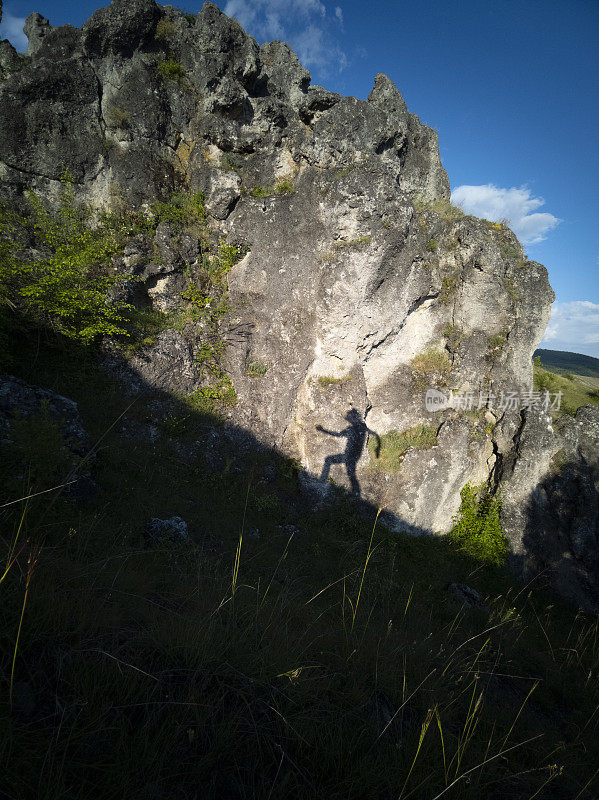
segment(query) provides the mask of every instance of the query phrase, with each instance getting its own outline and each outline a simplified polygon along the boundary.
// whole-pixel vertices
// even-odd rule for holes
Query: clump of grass
[[[186,74],[184,69],[180,63],[174,59],[170,58],[166,58],[159,61],[156,68],[158,76],[164,79],[176,82],[180,85],[184,85],[186,78]]]
[[[428,243],[425,249],[429,252],[435,252],[437,249],[437,243],[435,239],[431,238]]]
[[[503,332],[488,336],[488,345],[490,353],[495,353],[500,352],[504,348],[507,341],[507,333]]]
[[[441,289],[439,295],[439,302],[445,305],[449,304],[452,300],[459,285],[459,276],[456,272],[442,276],[441,283]]]
[[[504,563],[507,552],[507,541],[501,529],[500,520],[501,503],[499,499],[491,495],[486,486],[473,487],[467,484],[460,491],[461,503],[452,529],[448,536],[455,542],[470,556],[476,559],[488,562],[498,566]]]
[[[107,112],[106,120],[107,124],[110,128],[123,129],[129,129],[131,122],[131,116],[130,112],[125,110],[120,107],[115,105],[111,105]]]
[[[420,388],[424,388],[429,383],[434,380],[444,385],[447,376],[452,368],[451,361],[446,353],[431,346],[425,351],[417,355],[411,360],[410,364],[416,384]]]
[[[267,198],[276,195],[292,194],[296,191],[293,182],[287,178],[277,180],[273,186],[257,186],[252,188],[251,193],[252,197],[259,199],[260,198]]]
[[[261,361],[255,361],[249,363],[247,369],[247,374],[251,377],[262,377],[268,372],[269,366]]]
[[[372,237],[368,235],[363,235],[350,240],[340,240],[334,243],[331,249],[322,255],[320,259],[319,259],[321,263],[332,260],[342,251],[354,249],[360,250],[372,242]]]
[[[204,204],[204,198],[201,192],[190,194],[182,192],[176,192],[167,202],[157,201],[152,206],[155,223],[167,222],[182,230],[186,226],[198,225],[203,226],[207,220],[207,215]]]
[[[331,386],[336,385],[342,384],[350,380],[351,380],[351,376],[346,376],[341,377],[327,376],[320,376],[317,378],[318,384],[321,389],[326,389]]]
[[[167,18],[163,18],[156,24],[155,37],[156,40],[163,43],[167,43],[171,40],[175,33],[175,26],[172,20]]]
[[[286,178],[278,180],[275,184],[274,189],[275,194],[292,194],[296,191],[293,183],[290,179]]]
[[[369,440],[368,447],[372,463],[377,469],[390,474],[397,472],[400,468],[404,457],[408,450],[412,448],[423,450],[429,449],[437,444],[436,427],[422,424],[401,432],[393,430],[380,437],[380,443],[373,438]]]
[[[413,200],[414,209],[418,212],[432,211],[439,216],[445,221],[454,221],[463,218],[465,215],[464,211],[458,206],[452,204],[449,200],[441,199],[429,200],[416,196]]]
[[[451,351],[455,353],[463,340],[465,335],[463,330],[453,325],[449,325],[444,329],[443,334]]]
[[[346,167],[335,170],[333,174],[333,178],[339,179],[348,175],[355,169],[355,165],[349,165]]]
[[[511,303],[515,306],[518,302],[520,298],[520,295],[515,283],[512,279],[505,277],[503,279],[504,288],[510,299]]]
[[[273,192],[270,187],[256,186],[251,189],[251,196],[258,199],[262,198],[266,198],[272,196]]]

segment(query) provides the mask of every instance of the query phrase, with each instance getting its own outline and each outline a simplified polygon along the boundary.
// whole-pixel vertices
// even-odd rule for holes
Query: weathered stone
[[[73,176],[78,197],[101,209],[118,202],[142,208],[179,190],[204,193],[210,240],[243,244],[248,254],[227,273],[230,311],[219,323],[223,341],[236,343],[225,351],[224,365],[239,397],[235,408],[227,412],[232,423],[231,445],[244,451],[249,440],[275,448],[302,464],[301,480],[321,503],[334,494],[333,482],[383,510],[387,526],[416,533],[447,533],[458,508],[463,484],[487,482],[505,493],[504,518],[521,572],[559,563],[555,585],[572,585],[573,599],[592,598],[597,548],[592,514],[597,458],[590,445],[583,463],[581,431],[568,421],[553,432],[527,414],[524,428],[517,408],[496,404],[501,395],[531,391],[531,356],[546,328],[553,296],[544,267],[524,258],[516,238],[508,229],[460,214],[449,205],[449,181],[441,164],[436,133],[409,112],[399,90],[388,77],[378,74],[368,100],[344,97],[310,84],[310,76],[286,43],[259,44],[210,2],[193,19],[148,0],[115,0],[81,27],[52,27],[37,14],[28,21],[29,57],[19,56],[6,42],[0,45],[0,184],[3,197],[17,199],[31,186],[53,201],[65,167]],[[138,236],[113,265],[131,279],[114,289],[120,299],[169,312],[181,309],[187,276],[200,262],[200,240],[162,223],[153,237]],[[181,331],[164,330],[151,345],[127,359],[107,346],[106,360],[133,392],[154,388],[179,395],[194,391],[202,382],[193,354],[205,331],[186,322]],[[386,472],[368,440],[412,433],[425,425],[430,436],[426,448],[410,443]],[[571,463],[558,482],[547,486],[551,456],[563,449]],[[452,395],[437,412],[427,409],[423,398],[429,388]],[[563,492],[586,498],[578,510],[561,502]],[[455,398],[470,395],[475,402],[469,413]],[[206,457],[219,464],[218,447],[207,447]],[[539,501],[543,495],[555,497],[560,511]],[[539,544],[539,530],[545,530],[552,546]],[[567,528],[577,533],[564,545]]]
[[[167,519],[151,518],[144,531],[144,539],[150,544],[169,542],[174,542],[189,541],[189,533],[187,524],[180,516],[174,516]]]
[[[466,608],[481,607],[484,605],[480,594],[475,590],[465,584],[453,582],[447,586],[447,591],[458,604]]]
[[[513,449],[507,454],[501,482],[502,506],[502,526],[509,539],[514,566],[522,576],[529,579],[538,575],[541,582],[547,582],[586,611],[598,613],[599,606],[599,409],[587,406],[578,409],[575,417],[564,416],[554,424],[548,415],[525,412],[521,425],[514,434]]]

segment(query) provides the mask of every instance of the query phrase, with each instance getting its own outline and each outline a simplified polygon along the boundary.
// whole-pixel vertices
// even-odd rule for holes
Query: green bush
[[[467,484],[460,491],[461,503],[457,515],[454,519],[454,525],[448,536],[454,541],[471,557],[497,565],[503,564],[507,553],[507,541],[501,529],[500,521],[501,501],[490,494],[486,486],[473,487]]]
[[[0,206],[0,296],[4,303],[21,313],[30,323],[51,328],[59,333],[87,344],[103,335],[127,335],[127,316],[131,309],[129,305],[110,300],[109,293],[115,282],[124,278],[107,272],[111,257],[121,248],[124,240],[123,229],[112,219],[106,218],[95,228],[90,227],[89,212],[75,201],[73,182],[65,175],[61,183],[60,206],[56,213],[48,209],[32,191],[27,194],[30,216],[22,216]],[[35,251],[22,251],[23,235],[28,231],[34,235]]]
[[[163,59],[157,63],[157,73],[161,78],[174,81],[180,84],[182,84],[186,78],[186,74],[184,69],[179,62],[173,59]]]

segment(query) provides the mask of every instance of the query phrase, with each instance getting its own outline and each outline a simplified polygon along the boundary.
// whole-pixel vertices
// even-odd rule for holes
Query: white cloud
[[[541,198],[532,196],[529,189],[525,187],[506,189],[490,184],[476,186],[463,185],[456,188],[452,193],[452,202],[461,207],[468,213],[493,221],[508,220],[510,226],[524,244],[534,244],[542,241],[546,238],[545,234],[557,226],[562,221],[548,212],[535,212],[545,201]]]
[[[562,349],[586,354],[599,357],[599,304],[588,301],[573,301],[565,303],[555,302],[552,308],[551,318],[541,344],[551,349]]]
[[[300,60],[306,67],[325,69],[335,64],[341,72],[347,65],[347,57],[332,38],[333,18],[327,12],[325,5],[319,0],[228,0],[223,10],[227,15],[235,17],[247,31],[261,41],[281,40],[287,42],[297,51]],[[343,21],[342,9],[337,5],[334,14],[337,28]]]
[[[27,48],[28,42],[27,38],[23,32],[23,27],[25,23],[25,17],[21,17],[15,16],[8,11],[4,11],[0,25],[0,39],[8,39],[18,52],[25,52]]]

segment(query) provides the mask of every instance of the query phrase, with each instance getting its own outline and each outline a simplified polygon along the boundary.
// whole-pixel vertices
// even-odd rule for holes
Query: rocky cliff
[[[532,354],[544,333],[553,296],[544,267],[526,259],[514,234],[505,226],[464,215],[449,203],[449,181],[440,161],[436,134],[409,111],[398,89],[385,75],[377,75],[367,102],[316,87],[288,45],[276,41],[261,46],[210,2],[195,16],[145,0],[115,0],[79,28],[53,26],[37,13],[27,19],[28,51],[21,56],[5,41],[0,44],[0,193],[14,202],[31,186],[53,202],[66,169],[73,179],[79,199],[99,210],[114,207],[141,209],[176,192],[203,193],[209,236],[239,247],[245,255],[227,272],[228,306],[209,331],[218,333],[220,365],[232,383],[238,402],[227,411],[230,439],[243,430],[301,463],[304,484],[318,502],[326,501],[334,483],[385,509],[385,521],[391,529],[445,533],[450,529],[464,484],[486,484],[505,495],[504,522],[520,571],[557,568],[558,584],[581,604],[595,608],[598,566],[596,453],[599,437],[596,413],[586,410],[560,434],[545,426],[543,435],[529,432],[542,424],[534,407],[523,413],[520,399],[532,390]],[[202,235],[178,235],[162,223],[151,242],[138,237],[116,264],[135,281],[134,301],[168,313],[186,308],[185,280],[201,267]],[[190,324],[165,331],[129,364],[145,381],[177,393],[191,393],[207,381],[195,355],[208,335],[206,326]],[[581,517],[579,508],[555,510],[553,495],[542,486],[577,486],[584,474],[585,520],[574,537],[562,531]],[[442,392],[441,405],[425,407],[427,390]],[[557,469],[554,454],[564,455]]]

